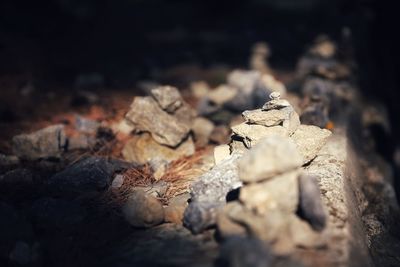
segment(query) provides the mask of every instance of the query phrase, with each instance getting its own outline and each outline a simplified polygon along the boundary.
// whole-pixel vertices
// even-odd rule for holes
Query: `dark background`
[[[82,73],[98,73],[103,76],[107,87],[114,88],[133,85],[137,80],[151,78],[154,74],[175,65],[193,63],[205,68],[221,64],[227,64],[233,67],[247,67],[249,49],[254,42],[262,40],[268,41],[273,51],[271,62],[274,68],[293,68],[298,58],[314,38],[321,33],[326,33],[336,39],[345,25],[352,30],[357,62],[359,66],[359,83],[364,95],[384,102],[389,110],[393,129],[393,137],[388,139],[388,149],[394,149],[395,136],[399,136],[399,122],[400,106],[398,102],[399,70],[399,43],[396,30],[398,10],[387,1],[369,0],[283,0],[215,1],[107,0],[49,0],[39,1],[1,0],[0,5],[0,75],[21,73],[33,79],[39,89],[60,85],[67,87],[73,84],[77,76]]]

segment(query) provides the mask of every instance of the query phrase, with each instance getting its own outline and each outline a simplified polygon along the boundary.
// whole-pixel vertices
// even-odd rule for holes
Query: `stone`
[[[20,168],[9,171],[3,175],[0,176],[0,185],[5,186],[20,186],[18,187],[25,186],[29,186],[33,185],[34,181],[34,174],[28,169],[23,168]]]
[[[168,163],[177,159],[184,156],[188,156],[192,155],[195,151],[194,144],[191,137],[189,137],[178,146],[175,148],[173,148],[160,144],[153,139],[151,135],[147,133],[142,133],[144,134],[136,135],[129,140],[125,145],[122,151],[122,154],[125,160],[132,162],[136,162],[142,164],[148,163],[157,159]]]
[[[35,160],[43,158],[60,158],[66,147],[67,143],[67,139],[65,134],[63,124],[56,125],[50,126],[30,134],[24,134],[18,135],[13,137],[12,141],[12,145],[13,153],[17,156],[22,159],[31,160]]]
[[[77,136],[73,136],[68,139],[68,143],[67,148],[68,151],[75,150],[84,150],[92,148],[95,146],[97,141],[95,137],[91,135],[81,134]]]
[[[64,229],[72,229],[79,224],[83,222],[87,215],[87,210],[76,200],[59,199],[55,198],[48,197],[44,197],[37,200],[33,203],[30,211],[33,223],[36,227],[46,231],[50,231]]]
[[[153,97],[158,103],[162,109],[170,113],[172,113],[177,109],[182,106],[182,104],[183,100],[179,91],[176,87],[168,86],[160,86],[153,89],[151,89],[151,94]]]
[[[152,97],[136,97],[131,105],[130,111],[126,114],[126,119],[133,123],[138,130],[150,132],[154,140],[160,144],[166,145],[174,147],[180,144],[184,138],[186,138],[190,130],[190,126],[180,121],[174,116],[163,111]]]
[[[289,102],[287,100],[281,99],[273,99],[267,102],[263,105],[262,110],[267,111],[275,109],[280,109],[291,106]]]
[[[78,194],[88,192],[93,192],[105,190],[110,185],[115,169],[114,165],[105,159],[98,157],[88,157],[90,158],[83,159],[71,165],[62,171],[52,176],[48,181],[49,188],[56,194]]]
[[[218,213],[217,218],[217,226],[218,236],[223,239],[234,236],[246,236],[247,232],[244,226],[233,221],[229,218],[228,214],[232,204],[236,204],[233,202],[228,202],[223,208],[221,212]]]
[[[205,97],[206,97],[210,90],[210,87],[207,82],[203,81],[196,81],[191,83],[190,84],[190,91],[192,96],[199,99]]]
[[[190,198],[190,194],[181,194],[169,200],[168,206],[164,207],[165,215],[165,222],[168,222],[178,224],[183,224],[184,211],[188,205],[188,201]]]
[[[266,91],[271,93],[273,92],[277,92],[281,94],[279,95],[285,95],[287,91],[287,90],[284,84],[275,78],[273,75],[269,74],[263,74],[260,79],[260,81],[265,88],[267,89]]]
[[[267,127],[259,125],[243,123],[232,127],[233,134],[238,136],[242,138],[244,143],[247,148],[250,148],[256,145],[261,140],[264,138],[269,137],[275,136],[286,137],[289,135],[287,129],[282,126],[277,126]]]
[[[164,210],[161,202],[154,197],[146,194],[144,190],[134,190],[122,208],[122,212],[125,218],[131,225],[135,227],[146,228],[154,226],[160,224],[164,221]]]
[[[241,183],[238,176],[238,171],[236,163],[240,155],[235,153],[198,178],[191,186],[191,201],[184,214],[184,225],[194,233],[200,233],[208,227],[215,225],[218,211],[221,209],[226,202],[228,193],[240,187]]]
[[[100,123],[94,120],[89,119],[78,115],[76,115],[75,118],[75,128],[80,132],[84,133],[95,134],[100,126]]]
[[[224,144],[228,143],[230,139],[230,135],[231,131],[230,130],[227,126],[223,125],[217,125],[213,130],[210,136],[210,141],[215,143],[218,144]]]
[[[302,165],[303,160],[297,149],[296,144],[291,139],[278,136],[272,136],[263,139],[240,159],[238,163],[239,167],[239,174],[241,181],[246,183],[263,181],[277,175],[296,169]]]
[[[234,87],[226,85],[221,85],[216,88],[215,89],[210,91],[207,96],[210,101],[217,105],[222,105],[227,102],[234,98],[238,92],[238,89]]]
[[[291,137],[295,143],[300,153],[303,157],[303,165],[309,162],[315,158],[322,147],[324,146],[331,134],[331,131],[324,129],[322,129],[316,126],[308,125],[300,125]]]
[[[123,119],[118,122],[114,124],[112,124],[111,129],[113,130],[114,134],[122,133],[126,135],[128,135],[134,131],[135,129],[135,127],[125,119]]]
[[[268,247],[266,247],[264,243],[258,239],[249,237],[239,237],[231,237],[224,241],[221,246],[219,257],[217,258],[215,266],[218,267],[260,267],[273,266],[273,257]]]
[[[227,82],[230,86],[238,88],[243,92],[248,95],[251,94],[254,88],[256,83],[260,78],[261,74],[257,71],[235,70],[231,72],[230,72],[227,77]]]
[[[274,126],[281,125],[287,129],[288,129],[289,134],[292,134],[297,128],[300,124],[299,116],[292,107],[285,107],[287,108],[268,110],[270,111],[264,111],[261,109],[243,111],[242,115],[245,120],[246,124],[255,124],[264,126],[269,127]]]
[[[120,174],[117,174],[114,178],[112,182],[111,187],[113,189],[117,189],[121,187],[123,185],[124,181],[124,175]]]
[[[190,105],[185,102],[183,102],[182,106],[175,111],[173,115],[174,115],[177,120],[185,125],[190,128],[192,127],[194,119],[196,118],[197,114],[196,110],[193,109]]]
[[[289,213],[295,213],[297,209],[299,201],[299,192],[298,177],[299,173],[296,169],[296,171],[287,172],[283,174],[276,176],[272,179],[267,180],[259,183],[249,184],[241,188],[239,198],[246,208],[255,212],[255,214],[263,216],[268,214],[272,210],[278,210]]]
[[[17,156],[13,155],[8,155],[0,154],[0,168],[6,168],[15,166],[19,164],[20,162],[19,158]]]
[[[148,186],[143,187],[141,186],[136,187],[137,189],[141,189],[147,194],[145,195],[151,196],[155,198],[162,198],[165,194],[170,184],[164,181],[158,181]]]
[[[201,117],[196,117],[193,122],[192,129],[194,136],[196,146],[201,147],[202,147],[206,146],[209,142],[210,136],[215,127],[214,123],[211,121],[205,118]]]
[[[323,230],[325,228],[327,221],[327,213],[322,202],[321,195],[317,178],[315,176],[304,173],[299,177],[300,204],[299,207],[299,212],[304,219],[309,223],[314,230],[319,231]]]
[[[294,245],[301,248],[322,248],[327,246],[328,236],[328,232],[317,232],[312,229],[308,223],[302,220],[295,215],[293,215],[290,220],[290,234],[292,238]]]
[[[225,159],[230,156],[230,149],[229,145],[219,145],[214,148],[214,159],[215,165],[219,164],[221,162]]]

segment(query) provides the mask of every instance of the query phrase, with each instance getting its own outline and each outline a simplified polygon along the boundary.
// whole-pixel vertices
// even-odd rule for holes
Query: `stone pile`
[[[122,152],[125,159],[132,162],[136,162],[141,164],[150,163],[156,173],[156,178],[160,178],[167,164],[183,156],[188,156],[193,154],[195,150],[193,139],[190,134],[193,122],[196,115],[189,105],[182,98],[177,88],[169,86],[160,86],[151,90],[151,96],[139,97],[135,97],[125,118],[127,122],[133,126],[135,134],[128,142],[125,146]]]
[[[314,126],[301,125],[298,115],[288,101],[281,99],[279,92],[275,92],[270,95],[271,100],[265,103],[261,109],[243,111],[244,122],[232,128],[231,142],[227,145],[218,146],[215,150],[215,158],[216,166],[192,185],[191,201],[184,214],[184,224],[194,233],[198,233],[217,224],[221,235],[226,236],[248,233],[272,243],[277,242],[277,236],[283,230],[287,235],[276,248],[278,253],[294,247],[294,244],[307,245],[307,242],[318,243],[320,235],[314,233],[312,228],[319,230],[324,227],[325,217],[320,199],[318,183],[306,174],[302,174],[301,167],[314,159],[331,134],[330,131]],[[314,204],[302,205],[306,208],[302,215],[309,220],[310,224],[303,222],[296,214],[304,201]],[[308,232],[313,238],[309,239],[308,234],[304,236],[296,235],[290,232],[291,227],[300,227],[306,229],[300,233]],[[291,238],[297,239],[295,241],[285,242]],[[281,244],[289,244],[291,247],[285,247]],[[308,178],[298,178],[304,176]]]

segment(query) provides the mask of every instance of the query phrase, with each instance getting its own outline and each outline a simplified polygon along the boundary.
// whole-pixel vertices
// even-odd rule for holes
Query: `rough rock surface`
[[[188,207],[185,211],[184,218],[184,223],[193,233],[198,233],[210,226],[215,224],[217,216],[217,211],[226,201],[227,194],[231,191],[241,186],[241,183],[239,179],[237,165],[237,161],[240,155],[234,154],[217,165],[209,171],[201,176],[191,187],[191,201]]]
[[[291,137],[294,141],[300,153],[304,159],[303,163],[306,163],[315,158],[320,150],[327,141],[327,140],[331,134],[329,130],[318,128],[320,127],[309,125],[300,125]]]
[[[181,106],[182,106],[183,102],[182,98],[177,88],[170,86],[161,86],[155,88],[151,90],[151,93],[153,97],[158,103],[162,109],[170,113],[174,112],[177,109]]]
[[[255,182],[265,180],[279,174],[296,169],[301,166],[303,161],[301,156],[298,152],[295,143],[288,138],[279,137],[279,136],[266,137],[258,144],[252,148],[251,153],[246,153],[239,161],[239,171],[240,179],[244,182]]]
[[[202,147],[206,146],[209,142],[210,136],[213,131],[215,127],[214,123],[207,119],[202,117],[198,117],[194,119],[193,123],[192,128],[194,135],[196,146],[201,147]]]
[[[135,162],[142,164],[148,163],[152,160],[157,159],[162,160],[167,162],[167,163],[177,159],[183,156],[189,156],[193,154],[195,150],[194,144],[191,137],[189,137],[178,146],[176,148],[172,148],[158,143],[153,139],[151,135],[147,133],[142,133],[144,134],[136,135],[129,140],[122,150],[122,154],[126,161]]]
[[[125,218],[132,226],[139,227],[149,227],[157,225],[164,221],[164,210],[162,205],[159,200],[152,196],[145,193],[145,191],[138,189],[133,192],[128,199],[122,208],[122,212]]]
[[[136,97],[131,105],[131,108],[125,118],[135,125],[135,127],[141,130],[150,132],[154,140],[161,144],[167,145],[173,147],[179,145],[183,139],[187,136],[191,127],[183,123],[173,116],[163,111],[152,97]]]
[[[113,174],[115,170],[115,165],[103,158],[90,157],[77,162],[51,177],[48,181],[48,185],[54,194],[74,194],[87,192],[100,191],[106,189],[110,185]]]
[[[261,139],[272,136],[288,136],[287,130],[282,126],[276,125],[278,126],[267,127],[259,125],[255,125],[244,123],[237,125],[232,127],[233,134],[242,138],[243,142],[248,149],[256,145]]]
[[[30,134],[24,134],[18,135],[13,137],[12,142],[13,153],[21,159],[34,160],[42,158],[59,158],[66,147],[67,143],[67,139],[65,134],[63,125],[53,125],[40,130]]]

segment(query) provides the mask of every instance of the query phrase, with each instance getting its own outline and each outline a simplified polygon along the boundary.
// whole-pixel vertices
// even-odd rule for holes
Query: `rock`
[[[189,228],[194,233],[199,233],[208,227],[215,224],[218,210],[225,204],[228,193],[235,189],[239,188],[241,185],[238,175],[238,171],[236,163],[240,155],[234,154],[220,163],[204,174],[195,182],[191,185],[191,201],[187,209],[185,210],[184,219],[185,226]]]
[[[157,181],[160,180],[165,173],[168,167],[169,163],[166,159],[162,159],[162,158],[157,157],[152,159],[147,163],[149,163],[151,168],[153,172],[154,179]]]
[[[255,146],[258,142],[264,138],[268,137],[275,136],[285,137],[289,135],[287,129],[282,126],[277,126],[267,127],[259,125],[255,125],[244,123],[237,125],[232,127],[233,134],[238,136],[242,138],[243,142],[246,146],[248,148]]]
[[[234,98],[238,92],[238,89],[234,87],[226,85],[220,85],[215,89],[210,91],[207,96],[210,101],[217,105],[222,105],[227,102]]]
[[[179,122],[184,124],[191,128],[194,120],[197,115],[197,113],[190,105],[185,102],[183,102],[182,106],[175,111],[174,114],[174,115]]]
[[[213,130],[210,136],[210,141],[219,144],[225,144],[229,142],[230,136],[230,130],[227,126],[223,125],[217,125]]]
[[[82,117],[83,116],[76,115],[75,118],[75,127],[79,132],[86,133],[95,134],[100,126],[100,125],[101,124],[96,121]]]
[[[273,92],[277,92],[281,94],[281,95],[285,95],[287,90],[284,84],[276,79],[273,75],[269,74],[263,74],[260,79],[260,81],[262,84],[262,86],[266,88],[267,95]]]
[[[242,114],[244,119],[247,124],[255,124],[264,126],[269,127],[274,126],[281,125],[287,129],[288,129],[289,134],[292,134],[297,128],[300,124],[299,116],[298,115],[291,106],[286,108],[269,110],[268,112],[261,109],[244,111]]]
[[[128,135],[128,134],[132,133],[135,129],[136,128],[125,119],[123,119],[117,123],[113,124],[111,127],[114,133],[114,134],[121,133]]]
[[[124,181],[124,175],[120,174],[117,174],[114,178],[112,182],[111,187],[113,189],[117,189],[121,187],[123,185]]]
[[[48,185],[54,193],[69,194],[74,194],[88,192],[100,191],[105,189],[109,186],[113,174],[115,170],[114,166],[104,158],[90,157],[77,162],[64,170],[52,176],[48,181]]]
[[[256,71],[235,70],[228,74],[227,81],[228,85],[238,88],[243,92],[248,95],[251,94],[254,88],[256,83],[260,78],[261,75],[260,72]]]
[[[169,185],[167,182],[163,181],[159,181],[147,186],[143,187],[139,186],[135,188],[140,189],[141,189],[147,194],[145,195],[151,196],[155,198],[159,198],[165,195]]]
[[[188,201],[190,198],[190,194],[183,194],[175,197],[170,200],[167,207],[164,208],[165,214],[165,222],[169,222],[177,224],[182,224],[183,222],[184,212],[186,208],[188,205]]]
[[[168,86],[160,86],[153,89],[151,89],[151,94],[153,97],[158,103],[162,109],[170,113],[172,113],[177,109],[182,106],[183,99],[182,98],[180,94],[178,89],[176,87]]]
[[[328,238],[327,232],[316,232],[312,229],[308,223],[298,218],[294,214],[290,220],[290,232],[293,242],[297,247],[304,248],[321,248],[327,246],[327,236]]]
[[[225,159],[230,156],[230,149],[229,145],[219,145],[214,148],[214,159],[215,165],[219,164],[221,162]]]
[[[219,237],[225,239],[229,237],[236,236],[246,236],[246,230],[244,226],[237,223],[231,220],[228,215],[229,211],[232,207],[231,207],[234,202],[228,202],[223,208],[222,212],[219,212],[217,218],[217,228]]]
[[[74,200],[59,199],[47,197],[45,197],[35,201],[32,205],[31,211],[31,215],[33,222],[37,228],[48,231],[51,230],[59,230],[72,229],[79,224],[83,222],[87,215],[87,211],[78,201]]]
[[[203,81],[197,81],[190,83],[190,89],[191,95],[198,99],[205,97],[207,97],[206,96],[210,90],[210,87],[207,82]]]
[[[273,99],[267,102],[263,105],[262,110],[267,111],[275,109],[280,109],[291,106],[289,102],[287,100],[281,99]]]
[[[249,184],[241,188],[239,198],[246,208],[254,212],[258,215],[267,215],[269,211],[277,209],[283,212],[292,213],[296,212],[299,201],[299,192],[298,177],[299,173],[296,169],[296,171],[287,172],[283,174],[276,176],[272,179],[267,180],[260,183]]]
[[[219,256],[216,262],[216,267],[260,267],[273,266],[273,258],[271,254],[268,249],[263,242],[258,239],[254,238],[244,237],[232,237],[224,241],[221,247]]]
[[[209,141],[210,136],[215,127],[214,123],[209,120],[205,118],[200,117],[196,117],[193,122],[192,129],[194,134],[195,142],[196,146],[201,147],[203,147],[207,145]]]
[[[301,174],[299,178],[300,203],[299,208],[299,212],[302,217],[309,222],[309,223],[314,230],[319,231],[323,230],[325,228],[327,221],[327,213],[322,202],[321,195],[317,179],[315,176],[305,174]]]
[[[96,141],[97,141],[95,137],[90,135],[81,134],[81,135],[71,137],[68,139],[68,143],[67,150],[72,151],[70,150],[88,149],[92,148],[96,145]]]
[[[125,160],[132,162],[136,162],[142,164],[148,163],[157,159],[168,163],[181,157],[186,156],[190,156],[195,152],[195,148],[191,137],[184,141],[178,146],[175,148],[173,148],[160,144],[153,139],[151,135],[147,133],[142,133],[144,134],[136,135],[127,142],[122,151],[122,154]]]
[[[12,141],[12,145],[13,153],[17,156],[22,159],[32,160],[36,160],[42,158],[60,158],[62,153],[65,149],[67,144],[67,138],[66,138],[63,125],[53,125],[40,130],[30,134],[24,134],[18,135],[13,137]]]
[[[151,227],[159,224],[164,221],[164,210],[162,205],[159,200],[152,196],[148,195],[142,190],[135,190],[130,196],[127,201],[122,208],[122,212],[125,218],[132,226],[137,227]]]
[[[0,154],[0,168],[6,168],[15,166],[19,164],[20,162],[17,156],[13,155],[8,155]]]
[[[239,167],[239,175],[241,180],[246,183],[253,182],[257,182],[268,179],[279,174],[296,169],[302,165],[303,160],[297,149],[296,145],[292,140],[278,136],[272,136],[263,139],[247,153],[245,153],[238,163]]]
[[[187,136],[191,127],[181,122],[175,117],[165,112],[158,106],[157,102],[150,97],[136,97],[131,105],[131,110],[126,114],[126,119],[133,123],[139,130],[150,132],[154,140],[160,144],[162,144],[174,147],[180,144],[183,139]]]
[[[303,157],[303,164],[307,163],[315,158],[320,150],[325,144],[331,134],[329,130],[318,128],[320,127],[309,125],[300,125],[291,137],[296,144],[298,150]]]

